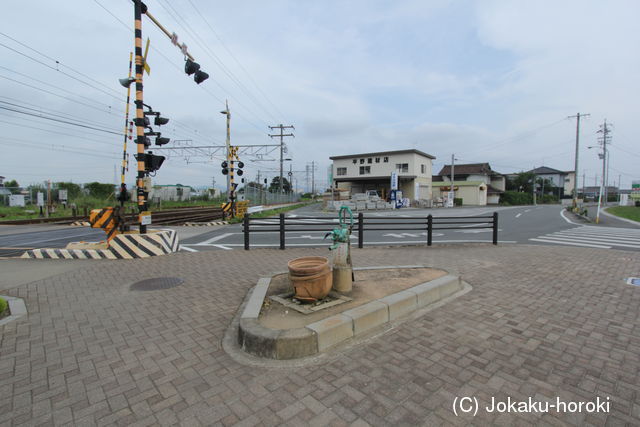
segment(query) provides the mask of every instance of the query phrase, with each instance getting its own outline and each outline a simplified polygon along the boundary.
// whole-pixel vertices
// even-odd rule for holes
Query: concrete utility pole
[[[598,132],[603,134],[601,141],[603,148],[602,159],[603,163],[602,167],[602,171],[601,188],[598,202],[598,206],[596,218],[596,223],[599,223],[600,212],[600,208],[601,209],[603,194],[605,198],[604,203],[607,203],[606,181],[607,163],[608,156],[607,151],[608,133],[610,132],[607,123],[605,119],[603,124]]]
[[[575,154],[574,175],[575,179],[573,193],[573,209],[575,210],[577,207],[577,175],[579,164],[579,141],[580,119],[582,117],[587,117],[591,114],[584,114],[578,113],[574,116],[569,116],[568,118],[577,118],[576,125],[576,133]]]
[[[228,105],[228,100],[226,100],[225,105],[225,110],[219,113],[226,115],[226,160],[229,165],[231,165],[232,158],[231,154],[230,133],[230,126],[231,114]],[[227,186],[227,201],[231,201],[231,195],[232,191],[231,184],[231,174],[227,174],[226,178]]]
[[[289,137],[287,136],[295,137],[294,133],[285,134],[283,133],[284,129],[296,129],[293,125],[284,126],[280,124],[276,126],[269,126],[270,130],[277,129],[281,130],[279,134],[269,134],[270,138],[279,137],[280,139],[280,159],[279,190],[279,194],[282,194],[283,190],[283,166],[284,156],[283,158],[284,152],[284,137]]]
[[[536,205],[536,175],[534,171],[533,173],[532,184],[533,204],[534,205]],[[535,165],[533,169],[535,172]]]

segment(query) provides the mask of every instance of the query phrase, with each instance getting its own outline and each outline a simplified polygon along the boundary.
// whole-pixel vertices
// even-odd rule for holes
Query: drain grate
[[[163,290],[173,288],[178,286],[183,283],[183,279],[174,277],[161,277],[159,278],[155,278],[139,281],[131,285],[130,288],[131,291],[144,291]]]

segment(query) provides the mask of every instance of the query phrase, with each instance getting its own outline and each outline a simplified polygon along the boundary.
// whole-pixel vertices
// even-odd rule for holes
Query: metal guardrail
[[[364,244],[366,231],[414,231],[427,232],[427,245],[432,246],[433,230],[467,229],[493,229],[492,243],[497,246],[498,240],[498,213],[494,212],[491,216],[445,217],[434,217],[430,215],[423,217],[365,217],[363,213],[359,213],[353,229],[358,235],[358,248],[363,248]],[[338,226],[338,220],[325,217],[314,217],[310,216],[289,218],[282,212],[278,217],[258,218],[251,218],[250,214],[245,215],[243,222],[244,250],[250,250],[250,233],[265,232],[279,233],[280,250],[286,249],[285,238],[287,232],[329,232]],[[316,221],[311,223],[305,221],[309,220]]]

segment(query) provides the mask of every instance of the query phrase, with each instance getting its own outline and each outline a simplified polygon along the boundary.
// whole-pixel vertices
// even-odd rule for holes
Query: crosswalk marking
[[[625,248],[640,249],[640,229],[587,226],[582,226],[543,235],[528,240],[532,241],[546,243],[569,245],[611,249],[612,248]]]

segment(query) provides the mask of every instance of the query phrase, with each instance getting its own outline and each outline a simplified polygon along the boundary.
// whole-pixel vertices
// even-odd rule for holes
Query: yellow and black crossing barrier
[[[118,228],[120,215],[117,208],[109,207],[101,209],[95,209],[90,211],[89,221],[92,228],[102,228],[107,235],[107,241],[109,242],[119,233]]]

